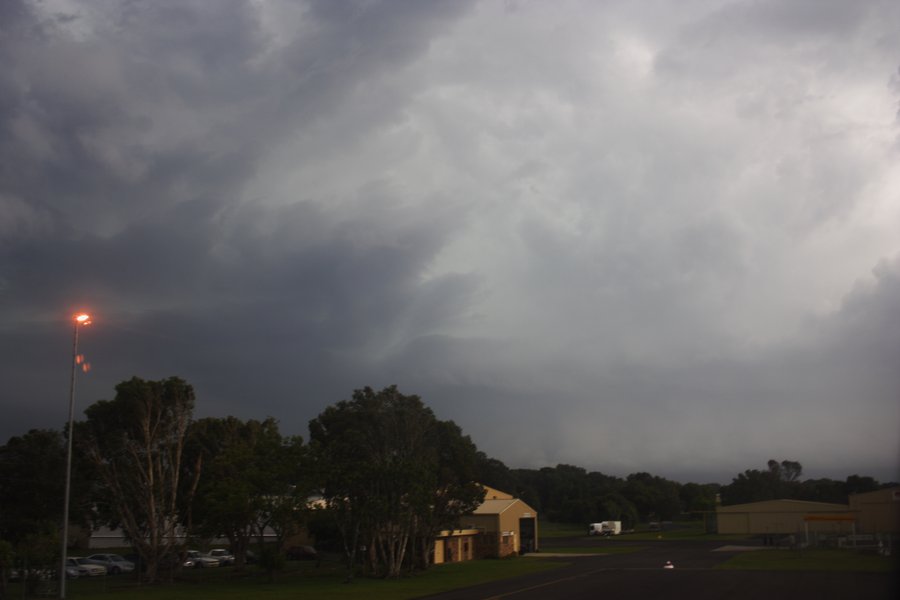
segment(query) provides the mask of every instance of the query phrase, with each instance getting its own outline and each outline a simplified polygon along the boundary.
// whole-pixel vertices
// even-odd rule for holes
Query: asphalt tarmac
[[[721,542],[686,542],[680,541],[614,542],[616,546],[633,545],[641,548],[634,553],[581,556],[554,556],[553,547],[597,546],[596,541],[587,538],[549,539],[537,556],[568,563],[561,568],[430,596],[427,600],[526,600],[639,599],[644,600],[682,598],[696,600],[780,600],[876,599],[895,600],[900,597],[896,574],[798,571],[799,572],[718,570],[714,567],[742,551],[739,547],[723,550],[727,545]],[[673,568],[665,568],[668,561]]]

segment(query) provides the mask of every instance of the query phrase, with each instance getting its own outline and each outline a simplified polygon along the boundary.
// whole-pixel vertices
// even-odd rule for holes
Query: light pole
[[[92,323],[90,315],[82,313],[74,317],[73,336],[73,345],[71,367],[68,424],[66,470],[64,498],[63,523],[61,550],[61,558],[59,574],[59,598],[66,599],[66,572],[70,497],[72,462],[75,388],[76,367],[79,362],[77,347],[79,327]]]

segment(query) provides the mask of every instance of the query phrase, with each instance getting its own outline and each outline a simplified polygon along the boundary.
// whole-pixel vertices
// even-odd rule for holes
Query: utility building
[[[852,520],[824,520],[806,521],[805,517],[853,516],[848,505],[784,499],[725,506],[718,506],[716,510],[719,534],[757,534],[761,535],[792,534],[805,531],[808,522],[811,530],[824,533],[852,533]]]
[[[862,533],[878,534],[889,533],[900,533],[900,486],[866,493],[854,494],[849,497],[849,509],[857,516],[858,524],[858,531]]]
[[[472,514],[465,516],[461,520],[465,527],[482,531],[479,542],[478,556],[501,557],[519,553],[538,551],[538,527],[536,511],[523,501],[508,494],[484,485],[486,491],[485,500]]]
[[[832,534],[900,534],[900,487],[850,495],[848,504],[836,504],[784,499],[716,507],[718,532],[724,534],[745,534],[754,535],[807,533]]]

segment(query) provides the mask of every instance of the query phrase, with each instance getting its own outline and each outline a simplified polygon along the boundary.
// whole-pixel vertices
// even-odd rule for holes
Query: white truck
[[[622,530],[622,525],[621,521],[601,521],[603,522],[589,524],[588,535],[593,535],[608,536],[621,534]]]

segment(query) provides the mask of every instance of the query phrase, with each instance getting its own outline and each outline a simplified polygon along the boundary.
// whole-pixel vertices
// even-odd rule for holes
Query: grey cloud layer
[[[615,473],[636,470],[719,481],[772,457],[799,460],[814,473],[841,476],[858,471],[889,479],[897,471],[900,338],[891,327],[900,306],[897,85],[900,9],[888,2],[796,2],[666,4],[394,2],[225,3],[5,3],[0,20],[0,51],[9,67],[0,71],[0,303],[3,307],[5,404],[16,408],[1,429],[4,438],[32,427],[58,427],[65,415],[68,312],[83,304],[99,314],[82,341],[95,369],[78,383],[82,403],[111,396],[114,383],[131,376],[182,375],[198,387],[201,414],[280,418],[286,430],[304,434],[306,421],[359,386],[397,384],[460,423],[487,452],[517,467],[568,462]]]

